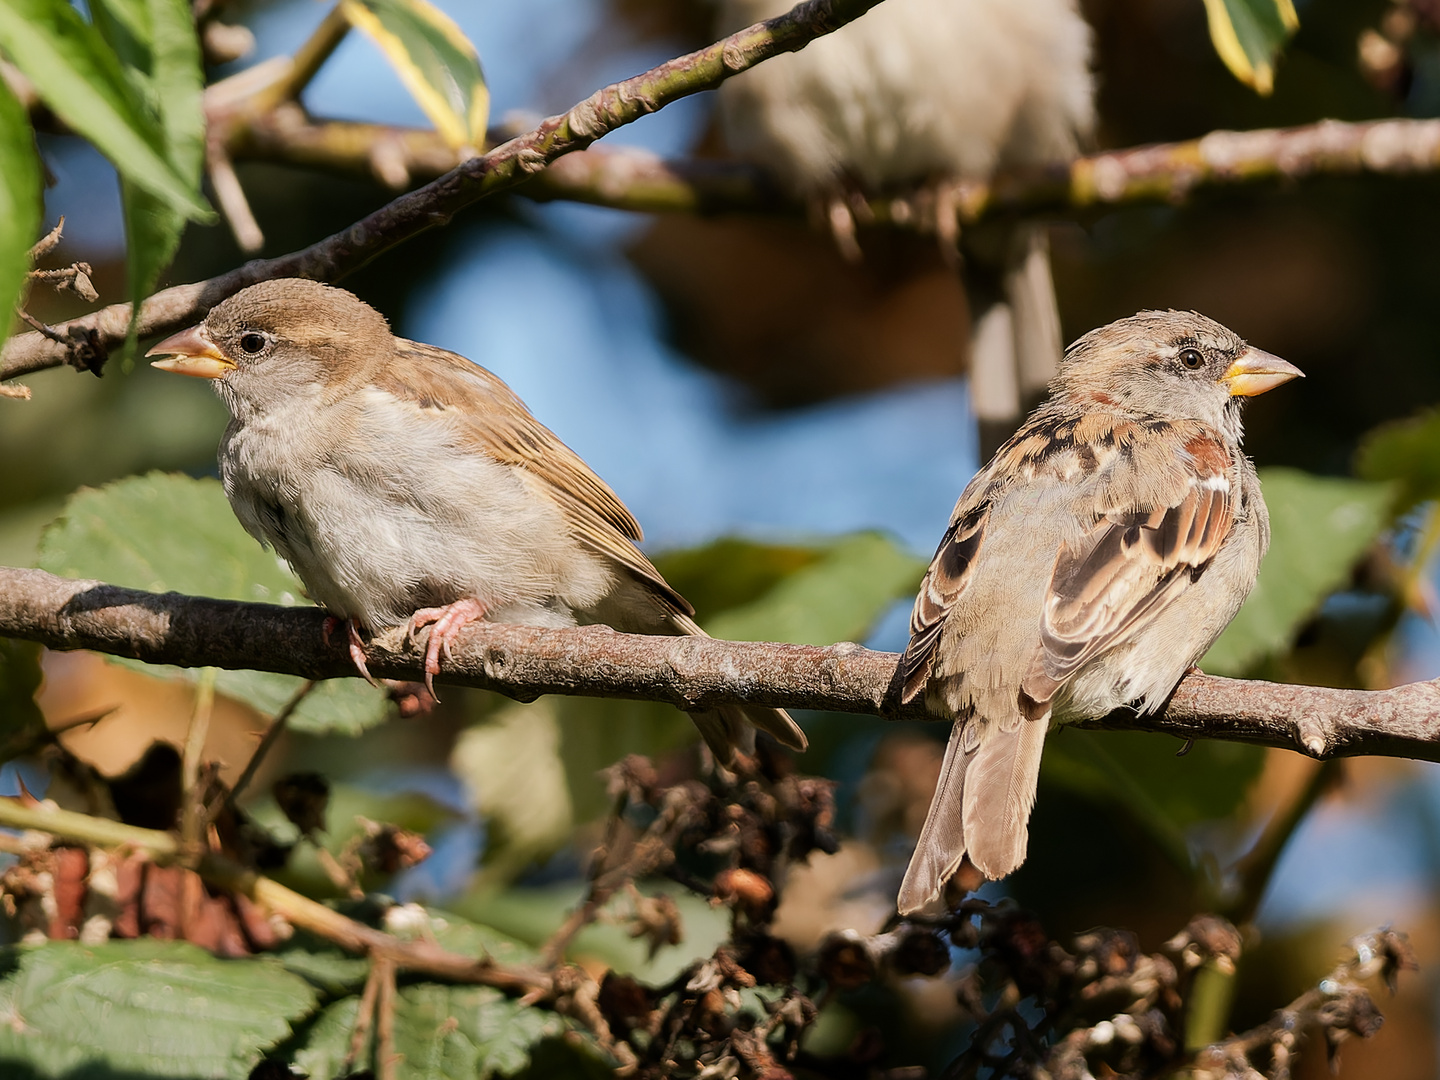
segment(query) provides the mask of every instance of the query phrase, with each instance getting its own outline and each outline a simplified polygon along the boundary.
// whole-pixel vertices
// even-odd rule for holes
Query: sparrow
[[[946,887],[966,860],[987,879],[1003,878],[1024,862],[1044,736],[1055,725],[1099,717],[1123,706],[1155,712],[1228,624],[1254,585],[1271,531],[1255,468],[1241,450],[1243,401],[1302,375],[1294,365],[1253,347],[1219,323],[1194,312],[1146,311],[1087,333],[1067,349],[1046,399],[965,488],[919,590],[897,676],[906,703],[922,694],[930,712],[954,719],[936,790],[897,900],[902,915],[944,912]]]
[[[720,124],[730,149],[769,170],[790,194],[822,210],[844,251],[858,258],[851,205],[856,194],[875,198],[929,185],[935,194],[932,225],[953,250],[960,185],[986,181],[1001,167],[1041,167],[1069,163],[1093,134],[1095,116],[1090,29],[1074,0],[886,0],[855,21],[793,53],[776,57],[723,83],[719,92]],[[990,447],[1013,430],[1023,407],[1042,393],[1060,358],[1062,339],[1044,226],[1025,224],[1000,230],[984,259],[972,250],[965,279],[977,315],[971,341],[972,405]],[[793,0],[723,0],[719,20],[721,30],[733,30],[789,10]]]
[[[348,628],[351,658],[367,678],[361,634],[405,625],[411,637],[429,626],[424,668],[429,685],[462,627],[478,619],[551,628],[600,622],[628,632],[704,636],[692,609],[640,551],[641,527],[611,489],[492,373],[458,354],[395,336],[381,314],[348,291],[301,279],[280,279],[248,287],[213,308],[201,323],[163,340],[147,353],[161,370],[210,379],[232,416],[218,449],[221,478],[232,509],[247,532],[289,562],[312,598]],[[782,710],[749,706],[691,713],[708,745],[725,765],[753,739],[752,723],[796,750],[806,749],[806,736]]]

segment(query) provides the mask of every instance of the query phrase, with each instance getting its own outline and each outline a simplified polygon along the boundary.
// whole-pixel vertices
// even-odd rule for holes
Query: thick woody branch
[[[719,86],[725,80],[772,56],[797,49],[864,14],[880,0],[807,0],[786,14],[742,30],[706,48],[672,60],[632,78],[602,88],[564,114],[548,118],[536,128],[463,163],[431,183],[398,198],[344,230],[302,250],[270,260],[256,260],[210,281],[167,289],[144,301],[137,331],[143,337],[171,331],[198,319],[223,298],[259,281],[288,276],[336,281],[393,247],[429,229],[446,224],[454,214],[481,199],[516,186],[567,153],[583,149],[610,132],[679,99]],[[33,333],[12,337],[0,358],[0,381],[67,362],[67,346]],[[125,340],[131,306],[114,305],[56,328],[64,334],[78,328],[91,344],[109,348]]]
[[[1126,204],[1181,201],[1198,188],[1360,173],[1388,175],[1440,171],[1440,120],[1395,119],[1358,123],[1327,121],[1300,127],[1239,132],[1217,131],[1197,139],[1099,153],[1053,169],[1002,172],[989,181],[963,185],[956,209],[962,227],[992,215],[1055,213]],[[641,150],[615,147],[571,155],[525,183],[518,192],[539,200],[562,199],[626,210],[798,214],[805,209],[771,183],[762,170],[742,162],[718,160],[662,160]],[[401,178],[428,179],[455,166],[456,155],[434,131],[338,121],[313,121],[294,106],[252,118],[231,149],[236,157],[278,161],[354,175],[373,175],[386,182]],[[922,218],[903,209],[904,201],[878,197],[869,203],[874,220],[915,227]]]
[[[439,681],[488,689],[525,701],[547,693],[661,701],[692,710],[727,704],[754,704],[878,715],[891,719],[930,719],[921,705],[898,706],[892,687],[898,657],[847,643],[825,647],[631,635],[596,626],[561,630],[480,624],[463,632]],[[149,593],[87,580],[64,579],[36,570],[0,568],[0,635],[38,641],[54,649],[89,649],[158,664],[256,669],[319,679],[355,675],[341,640],[325,645],[320,611]],[[1440,761],[1440,682],[1423,682],[1384,691],[1340,690],[1198,676],[1187,675],[1162,713],[1142,718],[1125,709],[1084,726],[1101,729],[1158,731],[1182,738],[1214,738],[1284,748],[1318,757],[1381,755]],[[409,680],[422,678],[422,652],[395,630],[369,644],[368,666],[376,676]]]

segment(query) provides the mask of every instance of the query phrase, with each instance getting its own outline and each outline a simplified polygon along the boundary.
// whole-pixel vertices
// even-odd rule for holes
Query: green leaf
[[[367,958],[353,955],[342,950],[337,946],[304,931],[297,931],[272,954],[286,970],[304,979],[326,995],[337,996],[362,990],[367,977],[370,963]]]
[[[707,622],[705,629],[716,638],[821,644],[862,638],[895,600],[915,594],[926,564],[878,533],[853,534],[821,549],[818,557],[786,577],[756,601],[725,611]]]
[[[187,219],[185,215],[148,191],[122,179],[121,184],[122,213],[127,241],[127,266],[128,288],[132,314],[124,347],[126,370],[133,361],[140,305],[153,291],[162,273],[178,249]]]
[[[1365,479],[1379,482],[1394,481],[1399,489],[1395,509],[1402,513],[1423,501],[1440,498],[1440,410],[1428,409],[1413,417],[1382,425],[1369,433],[1362,443],[1357,456],[1356,472]]]
[[[151,16],[147,0],[90,0],[88,6],[92,23],[127,68],[149,73],[153,60],[150,43],[152,39]],[[147,90],[141,85],[142,94]]]
[[[36,236],[41,218],[41,176],[34,138],[25,109],[0,79],[0,312],[4,312],[3,325],[8,326],[15,304],[20,300],[29,267],[28,251]]]
[[[147,7],[150,16],[152,63],[148,73],[152,93],[157,105],[166,151],[170,162],[185,180],[197,186],[203,171],[206,129],[203,96],[205,82],[201,50],[190,3],[185,0],[148,0]]]
[[[204,76],[198,39],[187,0],[99,0],[91,7],[102,34],[131,67],[131,73],[159,120],[162,152],[183,179],[198,190],[204,164],[205,118],[203,107]],[[178,248],[189,215],[182,209],[122,176],[121,195],[128,246],[129,295],[133,306],[126,351],[133,349],[140,303],[150,294]]]
[[[39,565],[52,573],[75,578],[97,578],[118,585],[148,590],[293,606],[306,603],[301,584],[278,557],[264,549],[238,525],[218,480],[151,472],[116,482],[100,489],[82,489],[68,500],[64,513],[41,537]],[[378,723],[388,715],[388,703],[381,692],[354,678],[322,682],[307,696],[291,719],[291,727],[311,733],[330,732],[354,734]],[[270,715],[277,711],[302,683],[296,677],[251,671],[221,671],[216,682],[218,691]],[[194,673],[110,658],[143,671],[194,678]]]
[[[492,987],[450,987],[432,983],[406,987],[399,995],[396,1020],[396,1047],[415,1076],[464,1080],[516,1073],[529,1063],[531,1047],[545,1037],[560,1034],[567,1025],[556,1013],[519,1004]]]
[[[1276,468],[1261,471],[1262,488],[1271,519],[1272,541],[1253,592],[1232,622],[1201,661],[1201,668],[1213,674],[1243,675],[1266,657],[1288,650],[1296,632],[1330,594],[1347,583],[1351,569],[1386,524],[1394,490],[1389,486],[1365,481],[1317,477],[1296,470]]]
[[[0,0],[0,47],[36,87],[46,104],[73,129],[95,144],[115,166],[122,176],[191,218],[206,219],[211,215],[194,179],[187,179],[169,158],[165,130],[113,49],[67,0]]]
[[[0,1025],[0,1061],[28,1067],[40,1076],[96,1075],[108,1072],[160,1077],[243,1077],[265,1050],[288,1037],[294,1024],[312,1012],[318,1001],[312,986],[271,959],[221,960],[188,943],[141,940],[97,946],[63,943],[4,950],[9,970],[0,982],[0,1011],[9,1021]]]
[[[1210,36],[1217,53],[1235,77],[1264,97],[1273,91],[1274,63],[1282,48],[1298,27],[1298,18],[1292,0],[1205,0]]]
[[[532,1047],[541,1040],[561,1034],[568,1026],[560,1016],[549,1010],[523,1005],[492,988],[422,983],[401,987],[394,1004],[394,1044],[396,1053],[403,1056],[406,1080],[476,1080],[513,1074],[529,1064]],[[341,1076],[358,1010],[358,998],[349,997],[328,1007],[306,1034],[305,1045],[296,1051],[292,1060],[314,1080],[329,1080]]]
[[[1149,832],[1179,867],[1190,868],[1192,861],[1185,831],[1195,824],[1228,817],[1241,803],[1265,764],[1264,748],[1213,740],[1197,741],[1183,757],[1177,756],[1178,740],[1141,732],[1095,732],[1064,728],[1048,737],[1042,762],[1043,780],[1125,808]]]
[[[489,957],[499,963],[512,965],[533,963],[537,958],[537,951],[519,940],[492,927],[443,909],[425,908],[429,922],[418,935],[432,940],[447,950],[468,955]]]
[[[453,148],[484,147],[490,96],[475,48],[450,18],[425,0],[342,0],[341,8],[351,23],[376,42],[437,131]]]
[[[37,749],[46,741],[48,730],[43,715],[35,701],[35,694],[41,684],[40,645],[0,637],[0,765]]]
[[[808,547],[767,544],[726,536],[699,547],[659,553],[653,561],[662,574],[695,608],[697,621],[705,624],[719,612],[756,601],[786,578],[819,559],[824,550]]]

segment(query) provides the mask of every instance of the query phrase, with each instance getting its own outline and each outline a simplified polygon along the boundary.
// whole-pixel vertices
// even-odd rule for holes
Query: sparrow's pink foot
[[[433,676],[439,673],[441,655],[449,660],[451,653],[451,643],[463,628],[470,623],[482,619],[486,613],[486,606],[475,598],[466,598],[442,607],[421,609],[415,612],[409,621],[408,634],[412,638],[421,627],[431,626],[426,652],[425,665],[425,684],[432,697],[436,697],[433,686]]]
[[[375,687],[380,685],[370,674],[367,667],[363,644],[360,634],[358,621],[353,618],[342,620],[334,616],[327,616],[322,629],[325,644],[329,645],[333,631],[343,623],[347,630],[349,655],[359,674]]]

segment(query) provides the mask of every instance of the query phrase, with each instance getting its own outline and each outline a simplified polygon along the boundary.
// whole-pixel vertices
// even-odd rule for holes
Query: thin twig
[[[66,267],[44,270],[31,270],[28,276],[31,281],[48,284],[58,292],[71,292],[87,302],[93,302],[99,298],[92,282],[93,268],[88,262],[78,261]]]
[[[1199,189],[1334,175],[1402,175],[1440,170],[1440,120],[1391,119],[1351,123],[1328,121],[1288,128],[1212,132],[1202,138],[1105,151],[1048,169],[1004,169],[989,180],[969,180],[950,186],[949,219],[961,227],[995,215],[1071,213],[1121,205],[1182,202]],[[719,160],[663,160],[640,148],[599,148],[569,155],[525,183],[518,192],[540,200],[561,199],[625,210],[800,215],[807,209],[788,195],[762,169],[748,162]],[[369,175],[373,147],[384,141],[408,174],[421,180],[439,176],[458,165],[458,157],[436,132],[426,129],[311,118],[293,109],[253,114],[227,132],[235,157],[277,161],[349,175]],[[859,203],[867,220],[910,230],[945,214],[918,214],[911,195],[872,197]]]
[[[65,219],[62,214],[53,228],[30,248],[28,254],[28,261],[32,265],[55,249],[61,240],[65,223]]]
[[[1382,1020],[1363,983],[1378,976],[1394,992],[1397,973],[1416,968],[1414,953],[1404,935],[1386,928],[1351,940],[1347,956],[1327,976],[1261,1025],[1201,1049],[1194,1057],[1194,1065],[1206,1075],[1255,1076],[1251,1057],[1262,1050],[1271,1058],[1272,1076],[1289,1075],[1289,1064],[1311,1027],[1320,1027],[1331,1051],[1352,1034],[1367,1037],[1379,1029]]]
[[[336,4],[295,54],[284,76],[271,83],[249,103],[249,108],[257,112],[268,112],[282,102],[296,100],[348,33],[351,25],[340,4]]]
[[[19,317],[43,337],[51,342],[65,344],[69,342],[65,333],[37,319],[22,307],[17,306],[16,310]]]
[[[361,900],[364,896],[364,891],[359,885],[354,875],[326,848],[312,837],[310,839],[314,855],[321,868],[333,885],[342,891],[352,900]]]
[[[218,672],[215,667],[205,667],[200,672],[196,683],[194,705],[183,748],[181,768],[182,818],[181,834],[183,842],[192,846],[198,844],[204,835],[208,819],[204,811],[200,778],[202,758],[214,705],[215,685]]]
[[[350,1040],[349,1049],[341,1070],[342,1075],[349,1075],[364,1061],[369,1032],[374,1019],[381,979],[380,969],[382,961],[372,959],[359,1002]]]
[[[605,889],[601,882],[607,875],[607,862],[614,852],[624,826],[622,816],[625,801],[623,796],[612,811],[607,823],[605,839],[593,855],[586,895],[580,904],[573,910],[540,949],[540,959],[543,966],[553,966],[559,962],[570,942],[579,931],[594,921],[600,909],[614,893],[614,888]],[[633,852],[633,837],[630,845]]]
[[[212,138],[206,140],[206,156],[207,168],[218,204],[239,247],[249,255],[258,251],[264,246],[264,236],[254,216],[229,156],[220,140]]]
[[[267,755],[284,732],[292,715],[317,684],[315,680],[306,680],[276,714],[242,772],[226,797],[224,805],[234,806],[244,791],[253,780],[256,773]]]
[[[674,859],[674,837],[669,837],[667,842],[646,836],[640,843],[633,843],[627,857],[619,866],[604,868],[592,876],[585,898],[570,914],[541,949],[541,963],[546,966],[553,966],[561,961],[568,946],[578,933],[595,921],[602,910],[617,893],[633,884],[636,879],[652,874]]]
[[[398,1080],[401,1056],[396,1053],[394,1032],[395,1026],[396,973],[394,962],[385,957],[377,957],[373,963],[379,978],[379,992],[376,1004],[376,1064],[380,1080]]]

